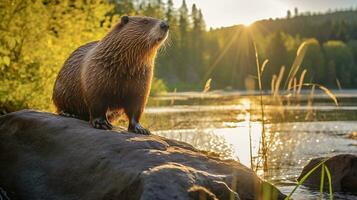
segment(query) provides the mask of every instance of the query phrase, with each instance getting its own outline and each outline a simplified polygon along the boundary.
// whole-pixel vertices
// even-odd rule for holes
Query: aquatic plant
[[[309,45],[317,43],[317,41],[313,39],[308,39],[302,43],[299,47],[294,61],[292,65],[286,78],[284,77],[285,69],[284,65],[281,67],[278,75],[273,75],[271,83],[271,94],[274,104],[279,105],[279,111],[283,116],[285,113],[284,105],[284,100],[286,100],[288,105],[290,105],[291,97],[298,103],[301,95],[302,87],[311,87],[311,92],[309,98],[308,105],[312,104],[315,88],[318,88],[326,94],[333,101],[336,106],[338,106],[338,101],[336,96],[326,87],[322,85],[314,83],[305,83],[304,80],[307,73],[307,69],[303,69],[301,73],[299,78],[297,78],[299,70],[301,70],[301,65],[302,63]],[[265,127],[266,122],[265,117],[265,107],[266,103],[264,101],[264,85],[262,84],[263,74],[264,71],[267,67],[269,60],[266,60],[260,65],[258,49],[256,43],[253,41],[255,54],[259,94],[259,101],[261,113],[261,117],[262,129],[260,146],[259,155],[259,159],[256,163],[256,171],[261,164],[264,172],[267,172],[268,168],[268,156],[269,150],[268,148],[273,141],[272,139],[268,139]],[[285,78],[285,82],[283,86],[282,83]]]
[[[321,200],[323,195],[323,191],[325,180],[324,182],[325,174],[326,173],[328,179],[329,189],[329,194],[330,200],[334,199],[333,198],[333,194],[332,183],[331,175],[329,170],[325,163],[327,160],[325,159],[318,164],[308,172],[300,179],[295,187],[288,195],[285,199],[285,200],[289,200],[291,197],[295,192],[307,179],[310,175],[320,167],[321,167],[321,172],[320,191],[320,198]]]
[[[283,97],[294,97],[299,99],[303,87],[311,87],[311,92],[309,98],[308,105],[311,105],[316,86],[332,99],[336,106],[338,106],[338,101],[336,96],[327,88],[322,85],[314,83],[304,83],[304,79],[307,72],[306,68],[301,72],[299,80],[297,79],[297,75],[303,61],[307,49],[310,44],[314,44],[316,40],[309,39],[302,43],[299,47],[294,61],[290,69],[283,88],[281,88],[281,84],[284,77],[285,68],[283,65],[281,68],[278,75],[273,75],[271,83],[271,94],[273,98],[280,107],[280,108],[284,110]],[[259,165],[262,161],[263,168],[263,172],[267,172],[268,168],[268,147],[267,134],[265,130],[265,112],[264,107],[265,103],[263,99],[264,93],[262,82],[264,69],[266,68],[269,61],[265,60],[262,65],[260,65],[258,52],[255,42],[254,46],[256,61],[257,74],[259,90],[262,129],[260,147],[259,154],[260,152],[260,160],[256,164],[256,170],[258,169]],[[306,179],[317,169],[321,166],[321,170],[320,197],[322,199],[325,175],[325,172],[328,178],[330,197],[330,199],[333,199],[332,184],[331,175],[329,170],[325,164],[325,159],[307,173],[297,184],[295,188],[290,193],[285,199],[288,200],[292,196],[299,186],[303,184]],[[290,105],[290,98],[287,98]],[[270,139],[269,143],[273,142]]]

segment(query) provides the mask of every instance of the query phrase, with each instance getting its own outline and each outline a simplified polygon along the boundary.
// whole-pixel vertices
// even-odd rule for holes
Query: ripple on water
[[[293,189],[295,181],[305,164],[313,157],[330,156],[343,153],[353,153],[357,154],[356,141],[345,137],[352,132],[357,131],[357,122],[331,121],[333,122],[305,122],[285,123],[267,124],[266,129],[269,147],[269,171],[263,177],[278,185],[284,193],[288,193]],[[216,152],[226,159],[235,159],[250,167],[250,142],[249,135],[251,135],[252,140],[252,153],[253,157],[257,157],[260,142],[262,125],[258,122],[240,122],[238,123],[227,123],[228,128],[190,129],[184,129],[161,131],[154,132],[155,134],[189,143],[199,149]],[[296,192],[293,199],[316,199],[317,193],[303,187]],[[349,199],[356,196],[337,194],[342,198]]]

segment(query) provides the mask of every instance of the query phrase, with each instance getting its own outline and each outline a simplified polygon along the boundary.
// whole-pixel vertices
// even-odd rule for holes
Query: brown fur
[[[152,81],[154,61],[159,47],[167,37],[168,25],[166,23],[156,19],[147,17],[127,17],[125,16],[102,40],[86,44],[80,47],[72,53],[65,63],[57,78],[54,89],[53,100],[58,113],[65,113],[79,117],[80,119],[89,120],[93,126],[97,128],[110,129],[111,127],[107,119],[107,114],[124,111],[129,120],[129,130],[145,134],[149,132],[140,126],[139,121],[147,101]],[[163,22],[167,25],[167,28],[162,27]]]

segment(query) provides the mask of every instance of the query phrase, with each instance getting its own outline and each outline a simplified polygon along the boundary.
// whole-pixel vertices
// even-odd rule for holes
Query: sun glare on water
[[[260,137],[261,139],[262,124],[259,122],[255,122],[243,121],[245,122],[234,123],[235,128],[216,129],[214,132],[217,135],[222,136],[227,143],[231,145],[233,152],[233,157],[237,159],[242,163],[247,166],[251,166],[250,159],[251,155],[250,148],[250,142],[252,142],[252,157],[256,157],[258,153],[259,147]],[[251,136],[251,141],[249,140]]]
[[[258,157],[259,146],[261,138],[262,128],[262,123],[258,121],[252,122],[250,110],[253,103],[248,99],[242,98],[236,106],[245,111],[237,116],[236,117],[237,121],[233,120],[231,121],[223,122],[223,127],[218,127],[216,128],[212,127],[208,128],[186,129],[156,131],[155,134],[170,138],[177,139],[191,144],[197,148],[202,150],[219,153],[224,159],[234,159],[238,160],[243,164],[247,166],[251,166],[251,157]]]

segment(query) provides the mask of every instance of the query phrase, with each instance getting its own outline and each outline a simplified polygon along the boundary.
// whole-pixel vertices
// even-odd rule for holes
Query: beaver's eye
[[[142,21],[143,24],[148,24],[149,22],[149,20],[145,19],[143,20]]]

